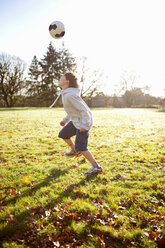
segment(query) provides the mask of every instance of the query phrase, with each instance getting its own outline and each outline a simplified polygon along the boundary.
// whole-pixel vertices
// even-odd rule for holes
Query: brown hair
[[[65,74],[66,80],[69,80],[69,88],[79,88],[79,84],[78,84],[76,76],[72,73],[70,72],[66,73]]]

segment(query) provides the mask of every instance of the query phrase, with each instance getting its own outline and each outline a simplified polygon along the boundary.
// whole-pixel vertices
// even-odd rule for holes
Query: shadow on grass
[[[93,248],[94,247],[102,247],[99,244],[99,238],[97,239],[94,237],[100,237],[100,240],[104,240],[105,244],[105,247],[109,247],[113,248],[117,247],[126,248],[127,244],[123,245],[121,240],[115,238],[107,231],[101,231],[95,227],[95,220],[90,217],[91,213],[84,208],[84,213],[76,212],[79,216],[79,221],[85,224],[82,230],[77,233],[75,229],[69,229],[74,218],[71,211],[71,215],[67,214],[70,210],[66,211],[62,206],[57,214],[57,216],[51,215],[50,219],[47,219],[45,214],[47,211],[54,212],[54,208],[56,204],[61,203],[65,206],[63,199],[67,197],[71,197],[74,195],[73,190],[74,188],[78,189],[81,185],[85,185],[85,183],[91,181],[95,183],[100,180],[96,175],[92,175],[85,178],[83,178],[77,183],[69,185],[60,193],[57,198],[51,200],[43,207],[39,206],[25,211],[15,216],[16,223],[8,223],[2,231],[0,237],[2,239],[1,243],[5,241],[9,243],[13,241],[24,240],[24,244],[27,247],[48,247],[53,248],[55,244],[52,244],[58,240],[65,247],[66,244],[70,245],[70,244],[74,245],[70,247],[77,247],[83,244],[87,247],[90,247],[91,244]],[[39,231],[37,222],[45,217],[47,224],[54,225],[54,233],[49,233],[49,231],[43,232],[42,237]],[[52,170],[52,173],[57,177],[64,174],[62,171]],[[56,223],[60,223],[60,227],[57,228]],[[42,185],[40,184],[36,185],[36,189]],[[76,198],[82,197],[79,194]],[[89,198],[87,193],[85,197]],[[60,217],[62,213],[63,213],[63,217]],[[48,237],[52,237],[52,239],[48,239]],[[93,237],[91,240],[91,236]],[[53,240],[54,242],[50,241]],[[66,171],[63,172],[66,173]]]
[[[63,108],[59,107],[57,107],[49,109],[49,107],[21,107],[19,108],[0,108],[0,112],[16,111],[20,111],[35,110],[57,110],[58,108],[58,111],[63,111]]]
[[[50,201],[47,205],[50,207],[51,207],[60,202],[62,201],[60,200],[64,200],[62,199],[70,196],[72,197],[73,191],[73,189],[78,189],[80,186],[85,185],[86,181],[91,181],[89,180],[97,179],[97,174],[93,175],[91,175],[79,181],[79,183],[72,184],[67,186],[67,188],[63,190],[63,192],[59,194],[59,196],[55,199]]]
[[[1,230],[0,235],[1,242],[6,240],[10,240],[10,237],[18,233],[22,233],[22,234],[29,229],[28,219],[31,217],[32,213],[34,214],[35,209],[33,208],[29,208],[19,214],[15,215],[13,221],[7,223],[3,229]],[[82,179],[79,183],[75,184],[72,184],[72,186],[68,188],[64,189],[64,191],[58,195],[58,197],[54,199],[49,202],[43,207],[38,206],[36,208],[39,214],[44,214],[45,209],[50,209],[50,207],[54,207],[55,205],[56,204],[63,201],[63,198],[67,197],[72,194],[73,190],[73,188],[78,187],[85,184],[85,181],[89,181],[97,177],[97,175],[95,175]],[[31,189],[31,194],[29,195],[33,194],[39,189],[44,186],[46,186],[50,184],[52,180],[52,179],[56,179],[65,174],[68,173],[68,170],[52,169],[51,172],[51,177],[47,177],[41,182],[35,186]],[[17,196],[4,202],[4,206],[8,204],[13,204],[18,200],[23,197],[25,197],[29,194],[29,190],[25,190],[19,197]],[[5,224],[6,220],[4,220]]]
[[[87,223],[79,234],[75,230],[67,229],[71,224],[73,220],[73,217],[68,215],[64,215],[64,217],[61,221],[61,226],[59,230],[60,231],[56,230],[56,222],[60,220],[58,216],[62,213],[58,213],[57,217],[51,215],[51,218],[47,222],[54,225],[54,233],[51,234],[47,231],[42,233],[42,237],[39,231],[37,224],[39,219],[46,218],[46,211],[53,211],[53,210],[57,203],[63,203],[64,198],[68,197],[72,197],[74,188],[78,189],[81,185],[85,185],[85,183],[91,181],[95,182],[99,180],[96,175],[92,175],[82,179],[77,183],[69,185],[60,193],[57,198],[51,200],[44,206],[38,206],[34,208],[30,208],[14,216],[14,221],[8,223],[2,230],[0,234],[1,244],[6,241],[9,245],[12,241],[19,242],[21,239],[27,247],[32,247],[36,248],[41,247],[54,247],[54,242],[58,240],[64,245],[67,244],[75,244],[71,247],[76,247],[83,244],[89,247],[90,243],[96,247],[100,247],[97,239],[96,241],[93,237],[91,241],[90,234],[100,238],[100,240],[104,239],[106,247],[110,247],[113,248],[117,247],[126,248],[127,246],[123,246],[121,241],[112,237],[111,237],[110,233],[98,230],[92,226],[96,223],[93,221],[86,221],[88,217],[89,211],[85,211],[83,215],[81,215],[81,221],[85,221]],[[44,181],[38,184],[32,189],[32,193],[36,192],[40,188],[51,183],[52,178],[55,179],[67,173],[68,170],[53,169],[51,172],[52,177],[46,177]],[[52,237],[53,243],[48,237]],[[24,195],[28,194],[24,191]]]
[[[17,200],[21,200],[20,199],[29,195],[31,196],[36,193],[35,192],[41,188],[49,185],[50,183],[51,185],[51,181],[56,179],[60,177],[61,176],[62,176],[69,172],[68,171],[67,169],[63,170],[59,169],[52,169],[49,175],[50,176],[47,176],[44,180],[21,193],[21,195],[17,195],[5,201],[4,200],[5,205],[11,204],[15,204]]]
[[[3,112],[12,111],[24,111],[31,110],[44,109],[42,110],[47,109],[49,109],[45,107],[45,108],[30,107],[26,107],[20,108],[22,107],[18,108],[0,108],[0,111],[5,111]]]
[[[159,110],[158,111],[158,112],[165,113],[165,109],[161,109]]]

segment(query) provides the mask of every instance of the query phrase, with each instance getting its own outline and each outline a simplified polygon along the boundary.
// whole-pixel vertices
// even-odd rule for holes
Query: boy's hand
[[[60,124],[61,126],[65,126],[65,123],[61,121]]]
[[[85,129],[83,128],[80,128],[80,132],[84,132],[88,130]]]

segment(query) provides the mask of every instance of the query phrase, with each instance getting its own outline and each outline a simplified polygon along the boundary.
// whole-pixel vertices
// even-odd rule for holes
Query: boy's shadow
[[[72,184],[68,185],[66,189],[65,188],[61,194],[59,194],[59,196],[57,198],[49,202],[48,205],[50,206],[54,205],[53,206],[58,203],[61,202],[63,202],[63,198],[70,197],[72,198],[73,189],[77,189],[81,186],[85,185],[85,183],[90,181],[98,177],[96,176],[99,174],[92,174],[94,175],[89,175],[82,179],[77,183]]]
[[[28,223],[27,219],[34,213],[35,209],[33,208],[29,208],[19,214],[15,215],[14,218],[16,221],[14,230],[10,227],[13,226],[13,223],[8,223],[2,230],[0,234],[0,238],[3,240],[8,239],[8,233],[10,229],[10,236],[11,236],[16,233],[22,233],[22,230],[24,230],[28,229]],[[60,203],[58,202],[63,202],[63,198],[69,197],[69,195],[72,199],[73,189],[77,189],[81,186],[86,184],[84,183],[87,182],[97,177],[97,173],[96,175],[92,175],[88,176],[85,178],[81,179],[78,183],[72,184],[67,186],[67,188],[63,190],[63,192],[58,195],[58,197],[48,202],[44,207],[39,206],[37,207],[41,210],[54,208],[56,204]],[[68,169],[63,170],[59,169],[52,169],[49,176],[48,176],[41,182],[34,186],[31,190],[31,195],[33,194],[42,187],[46,186],[50,184],[51,184],[52,180],[55,180],[60,177],[66,175],[64,174],[68,173]],[[6,201],[5,200],[5,205],[9,204],[13,204],[18,200],[23,197],[27,196],[29,192],[29,190],[25,190],[21,195],[20,197],[16,196]]]
[[[37,192],[40,188],[50,185],[53,179],[54,181],[58,178],[65,175],[65,174],[69,172],[68,171],[67,169],[62,170],[58,168],[54,168],[56,169],[52,169],[47,177],[42,181],[34,186],[33,185],[29,185],[29,188],[24,191],[19,195],[15,195],[15,196],[7,200],[6,201],[5,199],[3,204],[7,205],[8,204],[15,204],[17,200],[22,199],[20,198],[27,197],[29,195],[31,196]]]

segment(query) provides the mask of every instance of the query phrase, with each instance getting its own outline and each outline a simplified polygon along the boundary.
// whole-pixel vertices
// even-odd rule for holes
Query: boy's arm
[[[68,115],[64,117],[61,122],[63,122],[65,124],[69,122],[70,120],[70,119],[69,115]]]

